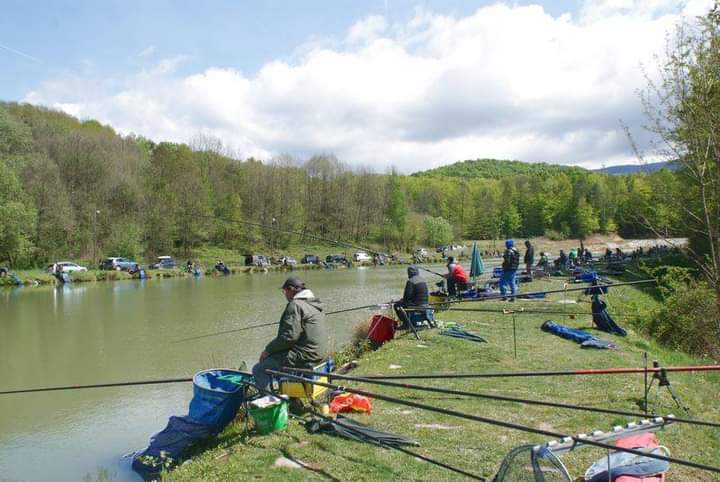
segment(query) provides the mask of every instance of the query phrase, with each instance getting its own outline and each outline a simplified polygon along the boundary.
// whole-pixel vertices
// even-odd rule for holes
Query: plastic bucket
[[[259,434],[264,435],[283,430],[287,427],[288,417],[288,406],[285,400],[280,399],[277,403],[266,407],[256,407],[251,404],[249,407],[249,413],[254,422],[256,430]]]

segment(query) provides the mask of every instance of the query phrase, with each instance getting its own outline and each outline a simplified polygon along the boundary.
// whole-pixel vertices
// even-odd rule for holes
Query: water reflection
[[[276,330],[274,326],[184,343],[173,343],[182,338],[278,320],[286,302],[279,288],[288,273],[270,273],[261,275],[125,281],[109,283],[80,283],[54,288],[0,290],[0,389],[97,383],[169,377],[188,376],[204,368],[239,365],[243,361],[251,365]],[[186,413],[192,390],[190,384],[182,385],[55,392],[25,396],[0,397],[0,463],[3,478],[22,480],[80,480],[87,473],[95,474],[99,465],[117,471],[119,481],[136,480],[120,456],[145,446],[150,435],[162,429],[169,415]],[[300,272],[310,288],[326,303],[328,312],[400,297],[405,278],[404,267],[374,269]],[[366,310],[328,317],[329,332],[336,347],[349,337],[351,324],[370,315]],[[31,460],[53,460],[53,464],[30,464]]]

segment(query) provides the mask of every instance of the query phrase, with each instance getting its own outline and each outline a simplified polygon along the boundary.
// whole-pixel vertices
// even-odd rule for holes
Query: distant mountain
[[[661,162],[641,164],[637,164],[617,165],[595,170],[595,171],[613,175],[623,175],[643,172],[646,173],[650,173],[658,171],[662,169],[668,169],[674,171],[680,168],[675,162],[668,161],[666,162]]]
[[[514,160],[480,159],[462,161],[432,169],[413,173],[412,176],[419,177],[452,177],[475,178],[487,178],[498,179],[509,176],[517,175],[540,176],[562,172],[579,174],[589,172],[581,167],[541,163],[531,163]]]

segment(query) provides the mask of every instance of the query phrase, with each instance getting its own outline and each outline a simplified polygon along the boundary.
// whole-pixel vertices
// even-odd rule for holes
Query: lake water
[[[276,332],[275,326],[177,344],[178,339],[278,320],[286,302],[280,289],[286,273],[264,274],[158,280],[87,283],[51,288],[24,288],[0,290],[0,391],[36,387],[89,384],[190,376],[202,369],[216,367],[237,367],[244,360],[250,368],[267,342]],[[78,390],[0,396],[0,481],[80,480],[88,474],[94,480],[102,468],[109,471],[117,481],[139,481],[123,455],[146,446],[149,436],[163,428],[171,415],[185,415],[193,392],[191,383]],[[344,270],[299,272],[311,289],[326,303],[326,312],[400,298],[405,278],[405,266]],[[335,349],[349,338],[353,323],[368,318],[371,312],[364,310],[327,317]],[[427,276],[428,283],[437,280],[432,276]]]

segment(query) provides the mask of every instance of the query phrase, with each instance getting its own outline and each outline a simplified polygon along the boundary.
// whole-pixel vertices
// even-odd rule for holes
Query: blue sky
[[[346,162],[382,170],[393,164],[405,172],[465,158],[494,157],[590,165],[613,164],[630,160],[633,156],[619,128],[619,118],[635,128],[641,124],[635,91],[643,86],[639,65],[662,51],[665,35],[683,15],[702,12],[710,0],[481,1],[348,0],[251,2],[229,1],[135,1],[4,1],[0,22],[0,99],[44,104],[84,118],[96,118],[123,133],[133,132],[157,139],[187,142],[202,136],[219,138],[235,155],[269,158],[283,154],[301,158],[317,152],[334,152]]]
[[[109,75],[120,75],[157,57],[188,56],[188,60],[180,71],[185,73],[217,65],[231,66],[251,75],[269,59],[290,57],[297,47],[313,37],[340,37],[353,23],[371,14],[388,15],[390,21],[407,19],[417,7],[461,15],[469,14],[482,5],[494,3],[490,1],[477,2],[457,0],[428,1],[388,0],[275,1],[259,2],[225,0],[221,1],[82,1],[64,2],[48,0],[42,1],[4,0],[0,22],[0,44],[20,53],[0,48],[0,65],[4,74],[0,77],[0,100],[19,100],[44,80],[73,69],[83,69],[89,62],[99,71]],[[541,2],[545,9],[554,14],[577,10],[578,0]],[[519,5],[536,3],[529,1],[513,2]]]

